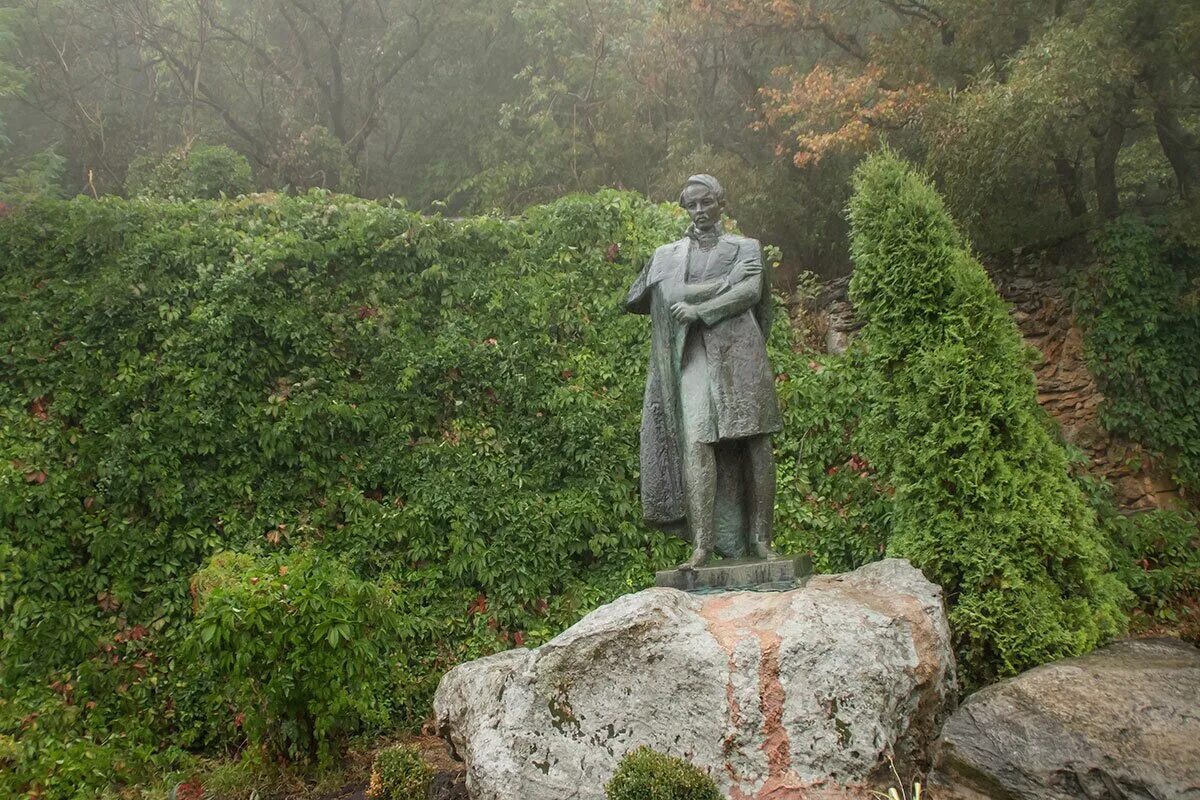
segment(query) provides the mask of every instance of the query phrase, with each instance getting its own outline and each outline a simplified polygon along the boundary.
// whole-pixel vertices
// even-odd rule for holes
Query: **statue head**
[[[680,204],[688,213],[696,229],[700,231],[710,231],[718,224],[725,207],[725,192],[715,177],[706,174],[692,175],[687,181],[680,195]]]

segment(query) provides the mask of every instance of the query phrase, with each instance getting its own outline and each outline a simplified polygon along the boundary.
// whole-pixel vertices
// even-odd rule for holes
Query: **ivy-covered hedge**
[[[279,687],[268,662],[239,666],[235,654],[281,655],[278,603],[294,602],[313,576],[249,586],[252,576],[285,566],[280,553],[310,550],[329,566],[322,578],[363,580],[386,590],[387,627],[373,643],[404,664],[360,688],[339,660],[363,630],[338,597],[360,591],[344,584],[306,594],[309,633],[331,637],[305,654],[311,670],[364,694],[389,723],[420,715],[443,667],[521,641],[538,641],[612,595],[643,585],[652,568],[680,556],[680,547],[637,524],[636,437],[645,330],[620,312],[616,297],[653,246],[678,233],[678,218],[629,194],[565,200],[514,222],[485,218],[457,224],[378,204],[325,196],[253,198],[235,202],[77,201],[30,207],[2,222],[0,426],[0,543],[1,679],[5,686],[71,685],[70,709],[98,739],[114,719],[141,715],[154,723],[147,738],[191,746],[236,744],[242,737],[307,752],[313,733],[353,730],[368,722],[363,697],[322,697],[313,709],[287,710],[321,687]],[[190,581],[207,556],[225,549],[241,554],[225,585]],[[19,718],[8,718],[1,732],[28,741]],[[41,762],[10,773],[18,782],[47,770]],[[273,588],[275,605],[242,602]],[[195,607],[204,626],[189,653]],[[278,718],[246,720],[277,709]]]
[[[1200,248],[1165,227],[1159,231],[1142,219],[1124,218],[1113,223],[1094,238],[1099,264],[1089,272],[1076,293],[1075,308],[1084,331],[1087,361],[1105,396],[1100,415],[1106,428],[1141,443],[1166,462],[1179,485],[1195,505],[1200,502],[1200,293]]]

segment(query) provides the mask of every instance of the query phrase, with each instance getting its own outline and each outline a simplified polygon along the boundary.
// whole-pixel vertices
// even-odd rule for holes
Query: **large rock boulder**
[[[629,595],[601,608],[539,649],[509,651],[456,667],[443,678],[435,698],[436,719],[467,766],[467,783],[474,800],[603,800],[603,787],[624,754],[643,745],[687,759],[709,771],[732,800],[778,800],[839,794],[835,786],[870,781],[886,772],[889,753],[903,764],[921,760],[955,691],[954,663],[940,590],[905,561],[887,559],[844,575],[814,577],[802,588],[785,592],[733,592],[703,596],[660,587]]]
[[[1200,650],[1172,639],[1121,641],[1086,656],[1045,665],[971,695],[947,722],[939,741],[934,782],[942,788],[934,793],[938,798],[993,798],[1007,800],[1063,800],[1067,798],[1118,800],[1175,800],[1200,798]]]

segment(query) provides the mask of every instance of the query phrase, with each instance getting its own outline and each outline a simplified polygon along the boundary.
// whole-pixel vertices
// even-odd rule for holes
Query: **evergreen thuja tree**
[[[864,334],[872,398],[860,431],[860,446],[895,487],[894,530],[887,553],[908,559],[945,590],[960,666],[968,683],[979,683],[1057,658],[1083,653],[1122,630],[1127,589],[1108,571],[1109,556],[1095,518],[1068,472],[1067,457],[1038,406],[1027,351],[991,281],[970,250],[931,184],[895,155],[885,150],[867,160],[858,170],[849,210],[854,271],[850,294],[867,323]]]

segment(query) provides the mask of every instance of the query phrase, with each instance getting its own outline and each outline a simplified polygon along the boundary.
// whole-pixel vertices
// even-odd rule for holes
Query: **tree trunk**
[[[1161,102],[1157,102],[1154,117],[1155,129],[1161,147],[1176,176],[1181,198],[1186,201],[1192,198],[1195,192],[1200,186],[1200,148],[1197,144],[1196,139],[1181,123],[1173,107]]]
[[[1125,127],[1120,118],[1114,118],[1101,136],[1094,153],[1094,169],[1098,207],[1102,216],[1107,219],[1115,218],[1120,212],[1120,207],[1116,177],[1116,161],[1124,139]]]
[[[1070,159],[1062,155],[1054,157],[1054,164],[1059,189],[1073,219],[1086,215],[1088,210],[1086,199],[1082,190],[1078,163],[1078,159]]]
[[[1186,108],[1186,99],[1182,97],[1181,81],[1185,67],[1195,65],[1196,59],[1185,56],[1181,63],[1160,46],[1150,50],[1153,59],[1146,64],[1139,79],[1146,89],[1154,107],[1154,126],[1160,146],[1176,177],[1181,198],[1187,202],[1200,187],[1200,147],[1195,136],[1181,124],[1177,111],[1182,107]],[[1174,15],[1166,11],[1163,3],[1140,3],[1134,34],[1146,44],[1152,44],[1168,34],[1168,30],[1176,20]]]

